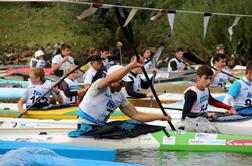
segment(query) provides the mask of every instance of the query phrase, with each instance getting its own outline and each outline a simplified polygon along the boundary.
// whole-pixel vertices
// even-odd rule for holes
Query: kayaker
[[[92,83],[96,81],[97,79],[102,78],[106,76],[106,74],[103,70],[102,68],[103,62],[104,59],[102,58],[98,55],[95,55],[91,57],[90,62],[90,67],[87,72],[83,75],[84,87],[85,89],[89,89]]]
[[[147,72],[148,71],[152,69],[154,64],[152,64],[152,54],[153,56],[151,49],[147,47],[142,50],[142,54],[144,61],[145,65],[144,63],[144,66]]]
[[[46,67],[45,55],[44,51],[40,50],[38,50],[34,53],[34,57],[31,58],[30,64],[30,68],[38,67],[42,68]]]
[[[239,109],[237,108],[249,107],[246,109],[244,109],[237,111],[241,114],[252,114],[252,107],[251,109],[252,103],[252,61],[249,61],[246,66],[245,76],[239,80],[238,80],[233,83],[229,89],[229,90],[224,99],[224,103],[231,104],[236,108]]]
[[[170,116],[165,116],[157,114],[150,114],[137,111],[135,107],[130,103],[129,103],[127,99],[121,91],[121,89],[124,85],[124,76],[133,69],[144,65],[142,58],[140,61],[141,63],[138,62],[136,56],[127,66],[123,67],[119,65],[115,65],[109,68],[107,77],[99,79],[93,83],[87,92],[79,106],[78,114],[79,118],[78,125],[78,129],[69,133],[69,136],[74,137],[81,136],[79,135],[84,135],[88,132],[92,131],[96,127],[96,130],[100,130],[97,127],[106,126],[107,121],[112,113],[119,107],[123,113],[133,119],[144,122],[157,120],[168,121],[172,120]],[[127,127],[133,127],[132,126]]]
[[[88,48],[86,51],[84,56],[89,57],[96,55],[98,54],[96,53],[98,53],[96,48],[90,47],[92,48]],[[90,67],[90,63],[89,63],[85,65],[80,68],[81,71],[86,72]]]
[[[213,67],[218,70],[214,70],[213,68],[214,75],[214,78],[212,82],[211,86],[218,86],[222,88],[226,91],[227,91],[227,87],[225,86],[228,81],[232,83],[236,80],[232,77],[226,74],[224,74],[227,73],[231,75],[231,74],[227,68],[226,64],[227,60],[225,55],[223,54],[218,53],[214,56],[213,61],[214,66]],[[224,73],[223,73],[220,71],[226,72]]]
[[[213,120],[216,120],[216,114],[214,113],[208,113],[207,110],[208,104],[209,104],[216,107],[221,108],[227,109],[230,114],[237,114],[236,110],[231,106],[223,103],[214,99],[211,95],[209,89],[209,87],[213,78],[213,72],[209,66],[205,65],[201,66],[197,69],[197,76],[196,81],[197,79],[196,85],[190,87],[185,91],[184,98],[185,100],[183,108],[182,119],[184,119],[187,117],[191,118],[195,118],[201,116],[205,117],[210,118]]]
[[[116,60],[120,60],[120,55],[121,54],[117,53],[114,55],[112,55],[109,47],[105,46],[100,49],[100,54],[101,58],[105,59],[103,61],[103,70],[106,71],[107,71],[108,68],[112,65],[113,65],[114,62],[112,61]],[[121,47],[122,47],[122,45],[118,45]]]
[[[25,103],[27,108],[33,105],[34,108],[39,108],[50,105],[50,95],[52,94],[53,97],[61,104],[63,103],[63,99],[60,93],[60,90],[56,87],[52,86],[51,81],[47,80],[46,81],[44,77],[45,75],[44,70],[41,68],[32,68],[29,74],[29,79],[30,83],[27,88],[24,94],[18,103],[18,108],[21,113],[25,112],[24,105]],[[40,101],[35,104],[34,104],[36,100],[40,97],[41,97],[51,89],[52,87],[52,89],[51,93],[40,99]]]
[[[141,88],[146,89],[150,88],[149,87],[149,83],[146,81],[142,80],[140,76],[138,75],[142,73],[142,69],[140,67],[132,69],[126,76],[125,79],[125,87],[122,88],[122,90],[126,97],[138,98],[153,97],[153,92],[145,93],[140,92]]]
[[[172,71],[187,70],[187,65],[184,64],[186,63],[184,63],[182,58],[183,58],[184,53],[184,49],[180,47],[176,49],[175,57],[170,59],[168,63],[168,72]]]
[[[225,45],[223,44],[218,44],[216,47],[215,54],[224,54],[225,56]],[[210,61],[210,65],[213,66],[214,65],[213,58],[214,60],[214,56],[212,57],[211,57]]]
[[[78,105],[78,96],[82,96],[85,92],[86,94],[87,89],[84,88],[80,89],[79,88],[77,79],[79,72],[78,70],[77,70],[73,72],[59,84],[58,88],[64,92],[62,95],[64,100],[63,104]],[[64,71],[64,75],[66,75],[75,69],[77,67],[74,65],[69,65]]]
[[[52,59],[52,65],[51,69],[52,69],[54,75],[60,76],[64,75],[63,74],[64,69],[66,69],[66,67],[72,64],[74,64],[74,60],[71,56],[71,46],[67,44],[62,44],[61,47],[61,54],[55,55]]]

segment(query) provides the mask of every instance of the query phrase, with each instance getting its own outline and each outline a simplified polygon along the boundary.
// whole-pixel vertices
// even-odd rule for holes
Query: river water
[[[191,165],[200,166],[251,166],[252,164],[252,154],[242,153],[236,153],[214,152],[173,152],[163,151],[148,149],[149,150],[143,149],[137,149],[133,150],[122,150],[118,151],[116,161],[122,162],[133,163],[141,164],[151,166],[193,166]]]

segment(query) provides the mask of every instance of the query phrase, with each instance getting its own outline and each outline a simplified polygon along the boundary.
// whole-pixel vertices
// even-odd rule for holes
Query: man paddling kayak
[[[252,106],[251,108],[252,102],[252,61],[249,61],[246,66],[246,69],[245,76],[239,80],[233,83],[224,99],[224,103],[231,104],[233,100],[233,103],[235,108],[240,109],[238,108],[248,107],[247,109],[243,109],[238,112],[241,114],[245,114],[252,115]]]
[[[226,68],[226,56],[227,55],[218,53],[214,56],[213,61],[214,66],[213,66],[216,70],[212,71],[214,72],[214,78],[211,85],[214,86],[218,86],[222,88],[226,91],[228,90],[226,86],[226,82],[231,82],[232,84],[235,80],[234,78],[230,76],[231,75],[230,71]],[[226,73],[230,74],[229,75],[225,74]],[[222,73],[222,71],[225,72],[225,73]]]
[[[197,81],[195,86],[189,87],[185,92],[185,96],[184,94],[185,101],[183,109],[182,118],[183,120],[187,117],[191,118],[195,118],[201,116],[211,118],[214,120],[216,119],[216,114],[214,113],[207,113],[207,110],[208,104],[220,108],[228,109],[230,114],[237,114],[236,110],[229,105],[227,105],[221,102],[214,99],[211,95],[209,89],[209,87],[213,78],[213,72],[209,66],[203,65],[204,66],[200,66],[197,70]]]
[[[81,135],[85,135],[89,133],[94,130],[97,130],[97,126],[104,126],[112,113],[119,107],[123,113],[133,119],[144,122],[157,120],[168,121],[172,120],[170,116],[165,116],[157,114],[150,114],[137,111],[135,107],[130,103],[129,103],[127,99],[121,91],[121,89],[124,85],[124,76],[133,69],[138,67],[142,67],[144,64],[142,59],[140,60],[140,64],[135,56],[131,63],[124,67],[117,65],[111,67],[108,71],[108,75],[104,78],[99,79],[93,83],[87,92],[79,106],[78,115],[79,116],[78,129],[69,133],[69,137],[76,137]],[[132,125],[127,124],[125,125],[120,125],[122,128],[132,126]]]

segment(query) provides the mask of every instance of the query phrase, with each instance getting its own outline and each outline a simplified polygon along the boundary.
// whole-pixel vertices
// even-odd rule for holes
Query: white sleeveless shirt
[[[64,80],[68,85],[70,92],[77,92],[78,90],[78,81],[76,80],[72,80],[68,78],[65,78]],[[74,103],[78,101],[78,94],[77,96],[67,97],[65,95],[64,99],[64,103],[68,103],[69,104]]]
[[[168,66],[168,72],[172,71],[171,62],[174,61],[176,62],[177,68],[178,69],[180,69],[185,66],[182,60],[180,62],[177,58],[173,58],[169,61]]]
[[[219,72],[214,78],[213,82],[212,80],[212,85],[214,86],[218,86],[226,90],[226,86],[225,88],[226,82],[227,82],[232,79],[231,78],[231,77],[226,74],[225,74],[221,72]],[[224,69],[220,70],[222,71],[230,74],[230,72],[228,70]]]
[[[36,100],[38,98],[42,96],[51,89],[51,81],[47,80],[43,83],[45,84],[39,85],[35,85],[29,84],[29,85],[27,88],[28,97],[27,95],[26,105],[28,106],[32,105]],[[47,95],[40,100],[40,103],[46,103],[50,104],[50,94],[52,93],[48,93]]]
[[[109,87],[101,89],[98,89],[97,86],[98,82],[102,79],[99,79],[93,83],[87,92],[79,106],[80,110],[87,114],[93,118],[101,123],[106,123],[109,117],[113,112],[115,110],[120,106],[123,106],[129,103],[127,99],[121,91],[112,93]]]
[[[234,98],[234,105],[240,106],[243,107],[252,105],[252,86],[251,82],[246,81],[243,77],[242,79],[238,80],[241,86],[239,95],[238,96]]]
[[[130,73],[129,72],[126,76],[126,82],[130,82],[133,81],[133,91],[135,92],[139,92],[141,89],[141,78],[138,74],[136,77],[134,76]],[[127,92],[124,86],[122,89],[123,94],[124,93],[126,97],[130,97]]]
[[[188,88],[187,88],[185,92],[189,91],[190,90],[194,91],[195,92],[197,96],[197,100],[194,103],[191,109],[191,112],[195,113],[206,112],[207,112],[208,101],[209,97],[209,89],[207,88],[204,89],[204,91],[199,90],[197,87],[193,86]]]
[[[46,64],[45,60],[36,60],[37,62],[36,67],[43,68],[45,68]]]

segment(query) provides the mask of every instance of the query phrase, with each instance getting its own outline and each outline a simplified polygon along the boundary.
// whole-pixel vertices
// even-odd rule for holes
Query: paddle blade
[[[186,58],[188,60],[197,64],[205,64],[207,63],[203,61],[198,57],[190,52],[187,52],[183,54],[184,58]]]
[[[243,45],[244,44],[244,40],[243,39],[239,39],[236,45],[236,51],[238,51]]]
[[[115,8],[115,10],[117,18],[122,30],[130,45],[133,44],[134,44],[134,40],[133,33],[131,26],[131,23],[128,23],[128,25],[124,27],[122,26],[125,24],[126,20],[128,17],[128,12],[125,8],[121,8],[117,7],[119,8]]]
[[[160,57],[164,48],[164,47],[162,44],[155,53],[152,59],[152,63],[154,66]]]

